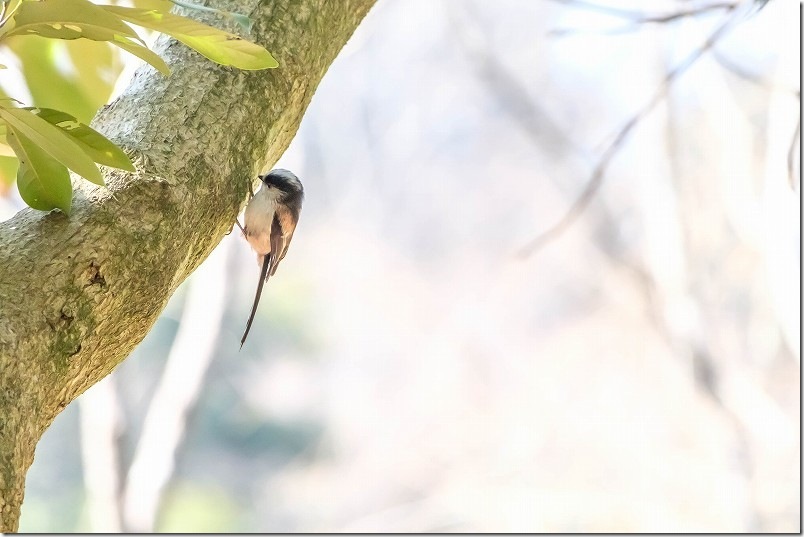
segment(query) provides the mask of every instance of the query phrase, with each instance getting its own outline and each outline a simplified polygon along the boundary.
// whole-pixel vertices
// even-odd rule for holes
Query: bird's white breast
[[[279,193],[276,189],[267,187],[263,184],[246,207],[244,217],[247,240],[256,253],[262,256],[271,252],[270,238],[270,234]]]

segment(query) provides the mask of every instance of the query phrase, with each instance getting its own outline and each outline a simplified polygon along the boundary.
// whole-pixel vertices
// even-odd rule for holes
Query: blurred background
[[[799,5],[785,0],[761,2],[566,0],[385,0],[378,2],[325,76],[292,145],[278,164],[302,177],[308,195],[292,248],[266,289],[248,342],[237,352],[259,274],[254,254],[235,231],[180,288],[147,338],[117,370],[61,413],[41,440],[28,478],[20,531],[411,532],[799,532],[800,507],[800,296]],[[85,120],[123,87],[138,63],[98,43],[47,41],[27,36],[3,51],[3,90],[22,101],[66,110]],[[15,164],[0,156],[4,177],[0,214],[5,219],[24,206],[10,182]],[[58,96],[40,91],[46,85],[63,84]],[[578,202],[570,220],[555,228]]]

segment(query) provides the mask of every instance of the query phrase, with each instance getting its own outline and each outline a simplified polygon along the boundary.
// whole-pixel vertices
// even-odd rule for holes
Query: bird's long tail
[[[243,335],[241,339],[241,343],[240,347],[241,349],[248,335],[260,300],[263,287],[269,276],[269,272],[268,270],[272,263],[272,254],[263,256],[263,262],[261,268],[260,277],[255,297],[249,318]]]

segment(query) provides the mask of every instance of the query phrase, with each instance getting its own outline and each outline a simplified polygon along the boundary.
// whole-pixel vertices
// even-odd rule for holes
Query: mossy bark
[[[172,40],[161,39],[156,47],[173,71],[167,78],[148,67],[138,70],[125,94],[99,113],[92,125],[126,150],[137,166],[137,173],[106,170],[107,190],[77,181],[71,216],[26,209],[0,225],[0,532],[17,531],[26,473],[33,460],[36,443],[58,413],[82,392],[112,371],[147,334],[177,286],[206,258],[232,226],[245,201],[249,183],[281,156],[293,137],[320,79],[368,10],[374,0],[239,0],[228,3],[227,9],[250,14],[256,22],[249,38],[265,46],[280,61],[279,69],[247,72],[219,66]],[[220,20],[205,19],[220,26]]]

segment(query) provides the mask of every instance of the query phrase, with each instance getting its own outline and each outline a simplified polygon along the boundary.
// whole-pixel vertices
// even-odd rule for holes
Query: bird
[[[248,320],[240,344],[241,349],[249,333],[260,299],[264,283],[275,273],[279,264],[286,254],[298,222],[304,197],[303,185],[295,174],[285,169],[277,168],[264,175],[259,175],[261,185],[258,191],[252,195],[245,210],[243,227],[236,221],[248,243],[257,255],[257,261],[261,268],[256,294]]]

